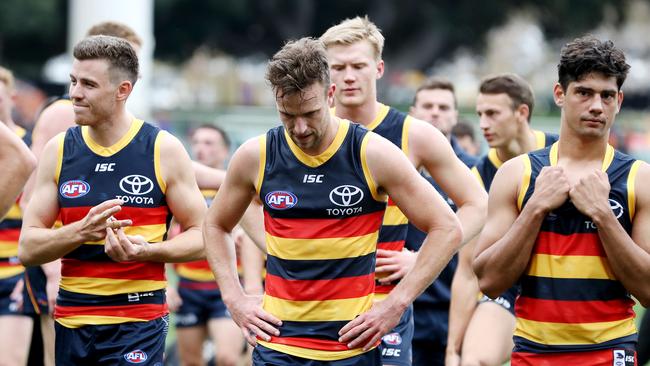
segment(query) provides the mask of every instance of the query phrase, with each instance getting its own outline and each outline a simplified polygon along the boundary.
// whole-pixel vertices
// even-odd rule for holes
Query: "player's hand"
[[[180,308],[183,302],[176,288],[172,286],[167,286],[166,293],[166,299],[168,307],[171,312],[177,312]]]
[[[568,179],[565,174],[562,167],[552,166],[554,167],[544,166],[536,180],[534,191],[529,202],[539,205],[547,212],[559,207],[568,199],[569,195],[570,185]]]
[[[256,339],[259,338],[266,341],[270,341],[271,336],[278,336],[280,333],[278,328],[282,325],[282,321],[262,309],[262,296],[256,295],[243,295],[227,306],[232,318],[240,328],[247,342],[252,346],[256,346],[257,342]]]
[[[593,172],[581,178],[579,182],[570,188],[569,195],[572,202],[579,211],[591,218],[598,213],[606,213],[612,211],[609,202],[610,185],[607,174],[599,170],[594,170]]]
[[[80,221],[79,225],[81,226],[79,231],[81,236],[87,241],[94,241],[104,239],[106,235],[106,228],[117,229],[132,225],[132,220],[119,220],[111,219],[113,215],[120,211],[124,202],[119,199],[112,199],[103,202],[96,206],[92,207],[84,218]]]
[[[404,310],[391,305],[390,298],[379,302],[375,302],[370,309],[345,325],[339,332],[339,342],[346,343],[349,349],[362,347],[365,352],[370,349],[378,343],[382,336],[386,334],[398,324]]]
[[[130,236],[132,235],[126,235],[122,228],[115,230],[111,228],[107,228],[106,231],[105,252],[109,257],[118,262],[141,261],[146,260],[149,250],[149,244],[141,235]]]
[[[24,285],[24,281],[21,277],[17,282],[9,297],[11,301],[15,304],[18,310],[21,311],[23,310],[23,303],[24,299],[23,294]]]
[[[413,268],[417,257],[417,253],[409,251],[405,247],[402,251],[398,251],[378,249],[377,252],[376,269],[376,273],[389,273],[391,274],[378,280],[382,284],[387,284],[402,278]]]

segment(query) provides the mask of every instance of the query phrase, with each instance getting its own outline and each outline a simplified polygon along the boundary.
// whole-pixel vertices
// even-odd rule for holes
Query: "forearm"
[[[243,237],[240,250],[241,256],[241,260],[243,268],[243,282],[245,291],[250,294],[259,294],[263,293],[263,285],[262,280],[264,265],[264,259],[262,254],[249,237]]]
[[[158,243],[154,243],[150,244],[146,260],[157,262],[173,263],[197,260],[206,258],[201,234],[200,227],[192,227],[169,240]]]
[[[262,207],[259,204],[252,202],[248,207],[240,221],[240,225],[256,246],[264,253],[266,253],[266,242],[264,224],[264,215]]]
[[[200,189],[219,189],[221,186],[225,177],[225,170],[211,168],[207,166],[197,162],[192,162],[192,167],[193,167],[197,184]]]
[[[228,233],[216,226],[205,223],[203,227],[203,236],[205,243],[205,249],[208,261],[218,283],[224,302],[228,305],[236,302],[239,297],[244,296],[244,291],[241,285],[238,277],[236,261],[236,252],[234,242],[227,238]]]
[[[22,264],[26,266],[31,266],[42,265],[57,260],[78,247],[85,241],[78,228],[78,221],[55,229],[49,229],[34,227],[23,228],[20,238],[18,255]]]
[[[475,202],[468,202],[459,207],[456,214],[461,224],[463,232],[463,239],[460,245],[464,245],[477,236],[480,232],[486,220],[487,208],[487,201],[477,201]]]
[[[471,251],[472,247],[468,245],[462,249],[459,258],[459,263],[454,276],[451,287],[451,299],[449,313],[447,348],[447,354],[460,354],[463,340],[467,327],[471,319],[477,303],[477,297],[480,291],[478,285],[477,279],[472,270],[471,265],[471,258],[466,258],[470,261],[464,260],[464,256],[471,257]]]

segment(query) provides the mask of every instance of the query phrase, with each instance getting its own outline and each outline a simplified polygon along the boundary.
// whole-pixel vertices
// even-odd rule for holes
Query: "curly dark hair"
[[[608,77],[612,76],[616,78],[618,89],[620,90],[626,78],[630,68],[630,65],[626,63],[626,59],[624,53],[619,49],[615,47],[611,40],[602,41],[590,35],[575,39],[564,46],[561,51],[560,61],[558,65],[558,81],[565,92],[570,82],[579,81],[590,73],[595,72],[601,73]]]

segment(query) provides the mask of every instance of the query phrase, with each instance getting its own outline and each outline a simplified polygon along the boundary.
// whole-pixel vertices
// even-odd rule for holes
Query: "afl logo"
[[[617,219],[621,217],[622,216],[624,211],[623,207],[620,203],[615,200],[611,199],[609,199],[609,203],[612,210]]]
[[[67,181],[60,186],[60,194],[67,198],[78,198],[86,195],[90,190],[90,186],[87,182],[80,180],[71,180]]]
[[[342,185],[335,188],[330,192],[329,197],[331,202],[338,206],[344,207],[348,207],[353,206],[359,203],[363,199],[364,195],[363,191],[359,188],[355,186],[351,185]]]
[[[268,206],[274,209],[278,210],[282,210],[289,209],[293,207],[297,204],[297,197],[293,193],[285,191],[274,191],[269,193],[265,196],[265,200]]]
[[[148,357],[146,353],[144,351],[140,350],[136,350],[123,355],[125,356],[124,357],[127,362],[137,364],[142,363],[146,361]]]
[[[141,175],[130,175],[122,178],[119,183],[120,189],[125,192],[129,194],[138,195],[143,195],[148,193],[152,191],[154,186],[152,181],[148,177]]]
[[[396,333],[391,333],[387,334],[382,338],[383,342],[389,345],[399,345],[402,343],[402,339],[400,335],[401,334],[394,332]]]

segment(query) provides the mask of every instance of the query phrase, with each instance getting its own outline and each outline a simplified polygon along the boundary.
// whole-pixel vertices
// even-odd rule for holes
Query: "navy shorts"
[[[515,311],[514,309],[515,301],[519,293],[519,286],[513,286],[507,290],[502,294],[498,297],[494,299],[489,298],[487,295],[483,295],[483,296],[479,301],[479,303],[489,302],[493,302],[499,305],[515,316]]]
[[[24,312],[31,315],[38,314],[48,314],[49,312],[46,289],[47,279],[41,267],[39,266],[32,267],[27,267],[24,275],[25,279],[25,285],[23,291],[23,304]]]
[[[406,310],[402,316],[398,325],[387,334],[383,336],[379,347],[381,351],[381,357],[383,365],[389,365],[410,366],[412,363],[412,343],[414,330],[413,309],[411,304]]]
[[[166,315],[160,318],[145,322],[134,322],[106,325],[89,325],[77,328],[67,328],[55,322],[55,362],[56,366],[85,365],[107,366],[112,365],[130,365],[134,364],[156,366],[162,366],[165,342],[168,329],[168,316]]]
[[[10,298],[10,296],[14,289],[18,281],[22,278],[23,274],[22,273],[11,277],[0,279],[0,315],[24,315],[24,312],[19,309],[15,301]]]
[[[178,291],[183,303],[180,308],[176,313],[175,320],[176,327],[189,327],[208,324],[206,323],[211,319],[226,318],[230,319],[231,317],[222,299],[220,290],[204,290],[190,289],[179,287]]]
[[[254,349],[252,357],[252,362],[253,366],[292,366],[296,365],[307,366],[381,366],[381,359],[379,349],[375,348],[363,354],[344,359],[333,361],[328,361],[312,360],[294,356],[273,350],[258,344]]]

